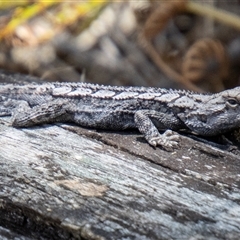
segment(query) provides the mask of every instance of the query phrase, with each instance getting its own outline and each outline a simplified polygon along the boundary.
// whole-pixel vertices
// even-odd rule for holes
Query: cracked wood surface
[[[159,148],[155,149],[149,146],[139,133],[124,132],[97,131],[66,124],[48,125],[24,129],[17,129],[8,126],[9,118],[0,118],[0,238],[5,239],[12,239],[16,237],[23,239],[150,239],[214,239],[240,239],[240,159],[238,155],[220,149],[185,136],[181,136],[181,147],[173,152],[168,152]]]

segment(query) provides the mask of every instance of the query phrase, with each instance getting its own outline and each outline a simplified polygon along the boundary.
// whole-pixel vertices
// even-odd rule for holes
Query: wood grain
[[[0,118],[0,237],[7,239],[19,236],[23,239],[180,239],[207,239],[238,239],[240,235],[240,195],[239,186],[240,170],[239,157],[234,154],[200,142],[187,137],[181,137],[181,147],[172,153],[150,147],[139,134],[96,131],[63,124],[53,125],[47,125],[25,129],[18,129],[8,126],[10,118]]]

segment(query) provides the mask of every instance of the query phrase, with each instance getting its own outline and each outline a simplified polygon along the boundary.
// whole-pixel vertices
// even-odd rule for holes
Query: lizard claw
[[[158,145],[162,146],[164,149],[172,151],[174,148],[178,147],[179,143],[178,144],[179,139],[179,135],[170,130],[166,130],[164,134],[154,137],[149,140],[149,144],[155,147]]]

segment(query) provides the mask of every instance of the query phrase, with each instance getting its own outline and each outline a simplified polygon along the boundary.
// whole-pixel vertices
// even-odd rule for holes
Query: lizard
[[[160,146],[168,150],[174,150],[179,144],[179,134],[174,131],[185,130],[203,136],[215,136],[240,127],[240,87],[213,94],[197,93],[184,90],[177,90],[148,87],[130,87],[108,86],[87,83],[55,82],[51,83],[7,84],[0,84],[0,116],[11,116],[11,125],[14,127],[28,127],[45,123],[64,122],[72,122],[83,127],[113,130],[123,130],[131,128],[136,128],[143,134],[147,142],[153,147]],[[160,135],[160,130],[166,131]]]

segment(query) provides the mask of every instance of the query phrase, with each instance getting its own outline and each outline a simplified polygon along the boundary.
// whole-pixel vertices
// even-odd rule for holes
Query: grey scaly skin
[[[240,127],[240,87],[214,94],[199,94],[191,92],[178,90],[169,90],[156,88],[134,87],[118,87],[104,86],[82,83],[44,83],[42,84],[29,84],[25,85],[5,84],[0,85],[0,116],[12,115],[12,126],[17,127],[27,127],[44,123],[65,122],[73,122],[81,126],[95,128],[117,130],[123,130],[131,128],[137,128],[144,136],[150,145],[155,146],[159,145],[168,150],[172,150],[178,145],[179,135],[170,130],[176,131],[185,130],[204,136],[214,136]],[[161,135],[158,130],[167,130]]]

